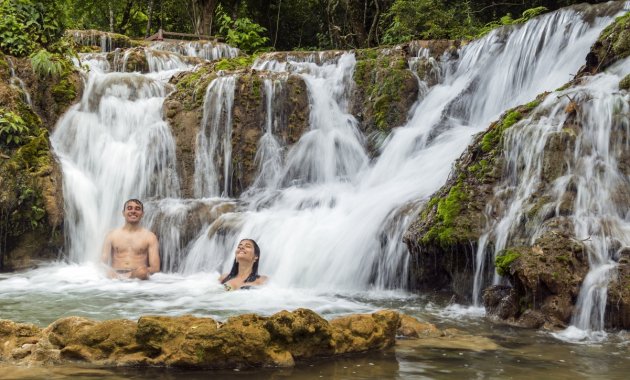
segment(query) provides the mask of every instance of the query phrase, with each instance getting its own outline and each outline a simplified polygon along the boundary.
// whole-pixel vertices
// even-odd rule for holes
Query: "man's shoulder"
[[[142,235],[147,238],[150,239],[157,239],[157,236],[150,230],[146,228],[143,228],[141,231]]]

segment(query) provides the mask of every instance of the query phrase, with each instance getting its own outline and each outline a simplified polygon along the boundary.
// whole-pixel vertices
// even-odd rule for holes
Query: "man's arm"
[[[108,233],[106,237],[103,245],[101,258],[101,262],[107,265],[111,265],[112,245],[112,240],[111,233]]]
[[[148,259],[149,263],[148,270],[150,274],[152,274],[160,271],[160,267],[159,246],[158,241],[156,235],[150,232],[150,238],[148,252]]]

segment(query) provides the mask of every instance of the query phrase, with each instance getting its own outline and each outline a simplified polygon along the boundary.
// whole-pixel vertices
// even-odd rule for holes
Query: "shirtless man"
[[[150,275],[159,271],[160,265],[158,242],[156,235],[141,226],[140,222],[144,213],[142,203],[136,199],[131,199],[124,203],[123,214],[125,221],[125,225],[110,232],[105,239],[101,259],[104,264],[109,265],[109,278],[127,278],[148,279]]]

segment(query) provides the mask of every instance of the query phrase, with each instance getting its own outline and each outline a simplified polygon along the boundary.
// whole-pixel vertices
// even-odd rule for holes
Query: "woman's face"
[[[255,262],[257,259],[255,255],[255,251],[253,242],[249,240],[240,241],[236,250],[236,261],[244,261]]]

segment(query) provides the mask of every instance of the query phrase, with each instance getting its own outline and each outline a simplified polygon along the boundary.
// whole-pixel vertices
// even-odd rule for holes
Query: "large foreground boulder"
[[[21,365],[54,365],[75,362],[81,362],[99,366],[154,366],[212,368],[231,368],[273,366],[293,366],[297,360],[385,349],[394,345],[396,333],[400,322],[400,316],[396,311],[385,310],[363,315],[352,315],[327,321],[309,309],[298,309],[292,312],[282,311],[269,317],[247,314],[230,318],[223,323],[212,319],[189,316],[174,317],[160,316],[143,316],[136,322],[128,320],[110,320],[101,322],[79,317],[68,317],[60,319],[43,329],[30,324],[23,324],[5,320],[0,322],[0,361]]]

